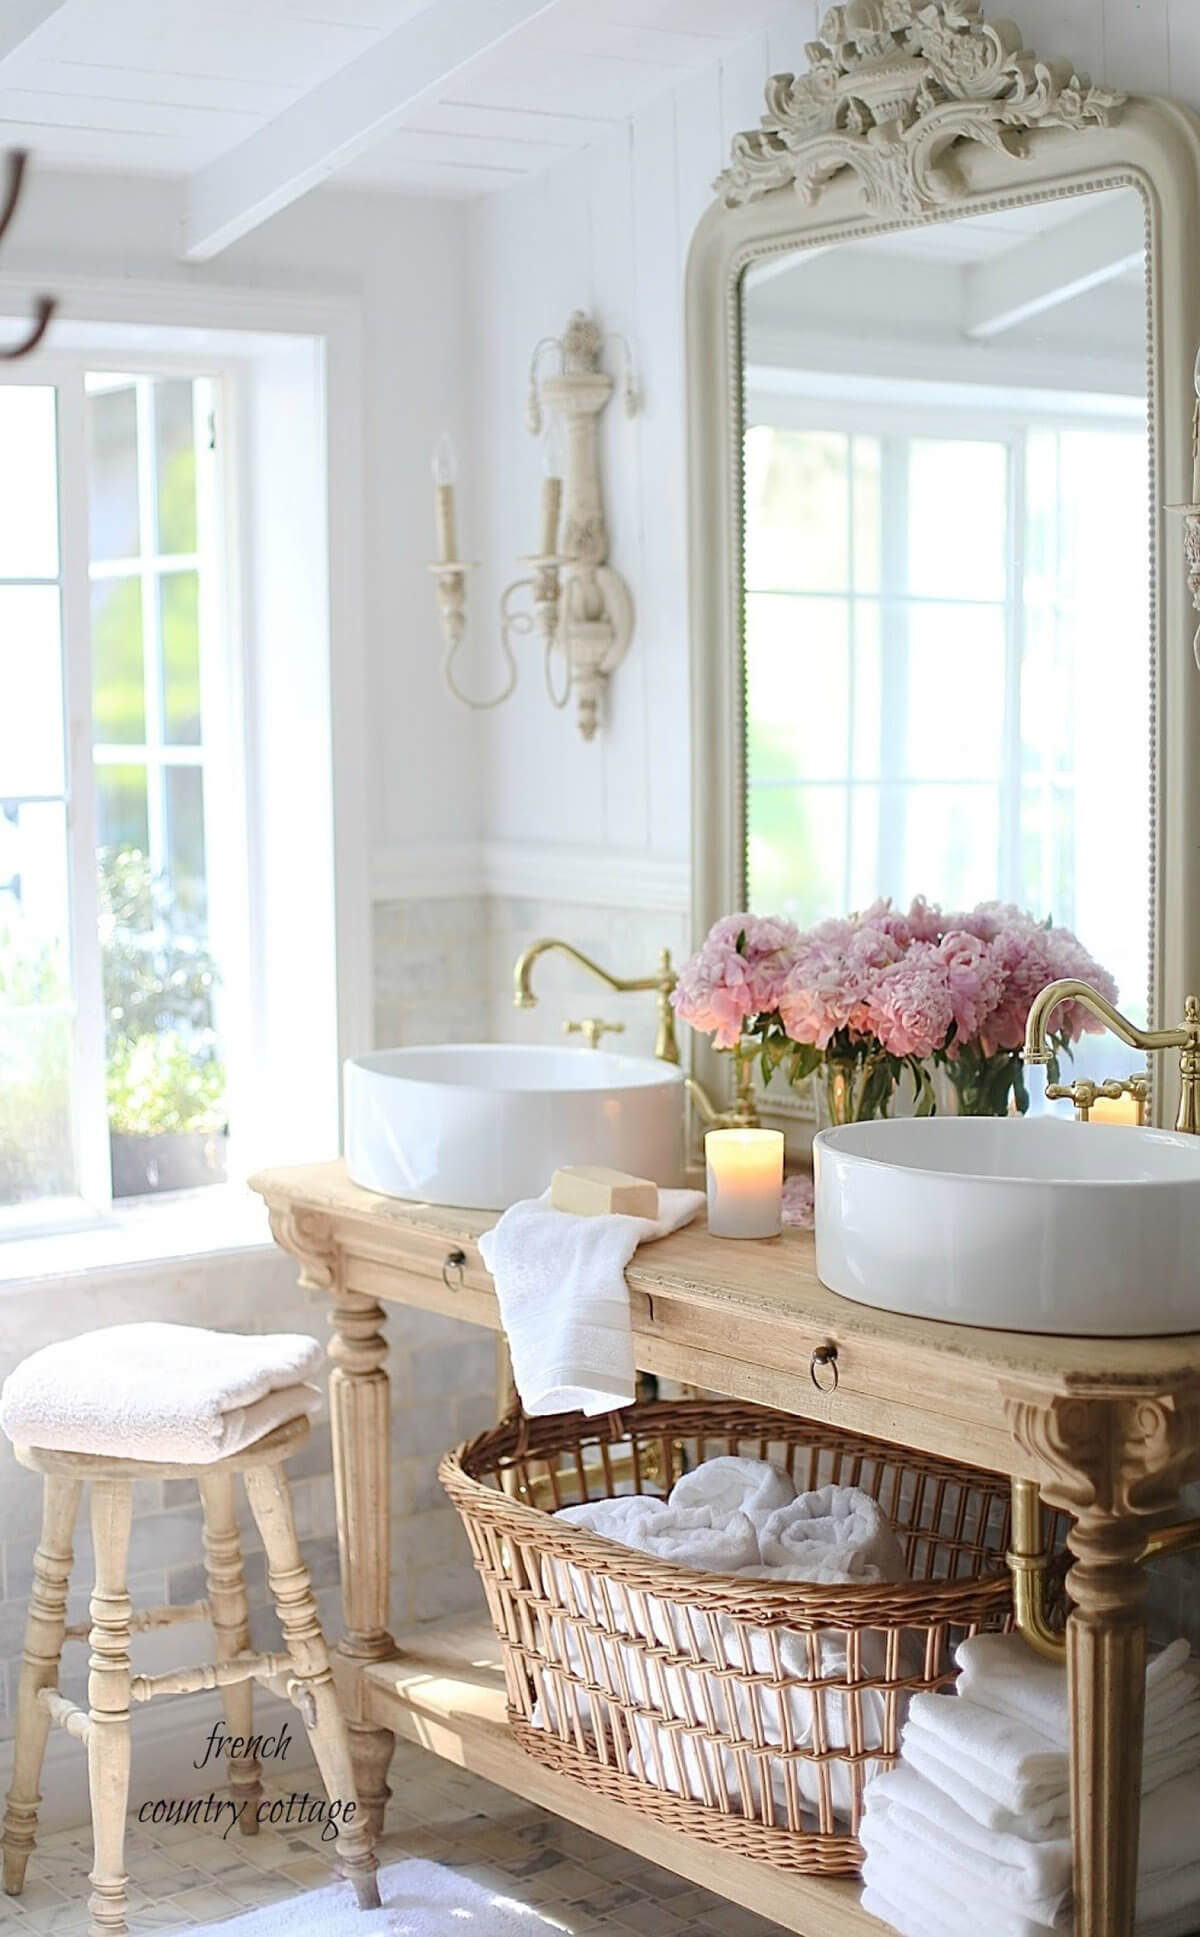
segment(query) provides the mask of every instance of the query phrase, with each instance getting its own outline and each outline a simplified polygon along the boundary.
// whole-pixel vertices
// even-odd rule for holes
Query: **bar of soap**
[[[659,1207],[658,1187],[655,1183],[615,1170],[600,1166],[568,1166],[555,1170],[551,1184],[551,1203],[554,1208],[582,1216],[621,1214],[656,1219]]]

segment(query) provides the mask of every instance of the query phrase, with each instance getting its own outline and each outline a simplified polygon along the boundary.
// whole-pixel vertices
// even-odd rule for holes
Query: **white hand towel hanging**
[[[657,1220],[618,1215],[585,1217],[552,1209],[547,1191],[541,1198],[515,1203],[480,1240],[480,1253],[495,1282],[502,1322],[509,1342],[515,1385],[529,1417],[579,1410],[592,1417],[630,1404],[635,1396],[635,1371],[626,1266],[640,1244],[666,1236],[690,1222],[705,1205],[702,1192],[662,1189]]]

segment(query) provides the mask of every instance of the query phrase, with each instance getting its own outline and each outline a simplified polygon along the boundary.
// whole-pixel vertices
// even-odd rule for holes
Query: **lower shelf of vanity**
[[[773,1869],[662,1826],[637,1811],[604,1798],[527,1756],[506,1729],[504,1684],[498,1646],[489,1626],[472,1619],[433,1624],[397,1637],[402,1659],[370,1666],[363,1671],[362,1700],[366,1718],[521,1797],[769,1919],[801,1937],[883,1937],[885,1928],[860,1908],[858,1884],[852,1880],[811,1878]]]

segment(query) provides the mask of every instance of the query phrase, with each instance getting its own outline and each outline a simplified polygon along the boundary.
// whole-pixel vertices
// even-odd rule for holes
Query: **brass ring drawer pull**
[[[818,1390],[826,1394],[836,1392],[839,1384],[838,1349],[835,1343],[814,1348],[810,1362],[810,1377],[813,1384]],[[832,1373],[832,1383],[824,1384],[818,1376],[818,1367],[829,1367]]]
[[[448,1252],[442,1264],[441,1273],[443,1282],[448,1290],[456,1292],[462,1289],[464,1284],[464,1269],[466,1262],[466,1253],[459,1247]],[[458,1273],[456,1278],[451,1277],[452,1272]]]

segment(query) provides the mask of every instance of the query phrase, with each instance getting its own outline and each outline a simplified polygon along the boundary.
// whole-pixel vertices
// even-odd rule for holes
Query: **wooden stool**
[[[130,1771],[130,1702],[220,1688],[230,1737],[251,1736],[253,1683],[259,1681],[291,1700],[302,1717],[329,1799],[342,1803],[336,1849],[363,1909],[379,1906],[375,1859],[366,1813],[358,1808],[347,1738],[308,1572],[299,1549],[283,1462],[308,1438],[307,1417],[288,1422],[227,1458],[205,1465],[147,1462],[17,1445],[17,1459],[44,1476],[44,1525],[36,1557],[19,1692],[14,1766],[3,1830],[3,1880],[6,1893],[19,1896],[36,1836],[40,1775],[51,1721],[86,1745],[94,1840],[89,1937],[119,1937],[126,1932],[127,1884],[123,1847]],[[194,1477],[202,1498],[208,1602],[133,1614],[126,1581],[134,1480]],[[251,1653],[248,1608],[235,1506],[234,1476],[239,1470],[267,1557],[269,1585],[282,1625],[286,1654]],[[216,1663],[155,1677],[131,1674],[131,1632],[206,1617],[212,1622]],[[89,1481],[95,1565],[90,1631],[65,1626],[74,1529],[84,1482]],[[85,1638],[91,1640],[87,1712],[57,1690],[62,1641]],[[229,1776],[243,1834],[255,1834],[261,1785],[255,1757],[230,1758]]]

